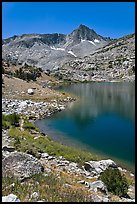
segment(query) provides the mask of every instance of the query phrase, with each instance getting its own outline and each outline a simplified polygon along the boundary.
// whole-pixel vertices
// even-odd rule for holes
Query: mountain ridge
[[[116,75],[117,76],[121,76],[120,79],[126,75],[134,76],[135,64],[134,62],[135,48],[134,49],[135,39],[134,34],[128,35],[118,39],[114,39],[106,38],[102,36],[97,34],[94,30],[89,28],[86,26],[81,24],[78,28],[74,30],[68,35],[55,33],[53,34],[24,34],[20,36],[14,36],[3,41],[3,45],[2,58],[4,60],[10,61],[15,64],[26,64],[40,68],[46,71],[50,70],[51,73],[60,77],[64,79],[67,77],[74,80],[78,79],[81,81],[86,80],[90,81],[94,79],[96,75],[95,69],[97,71],[97,75],[103,80],[117,79]],[[118,61],[118,59],[121,55],[123,60],[127,57],[127,60],[121,61],[121,65]],[[75,66],[75,61],[80,61],[81,65]],[[106,72],[110,74],[110,77],[106,76]],[[71,70],[73,76],[70,74],[68,74]],[[132,81],[135,78],[130,77]],[[100,76],[99,72],[103,72]],[[104,74],[106,78],[102,77]],[[91,56],[95,56],[95,59]],[[69,66],[71,62],[72,66]],[[79,72],[77,69],[79,66]],[[128,68],[128,63],[130,65]],[[87,67],[89,67],[87,72]],[[89,57],[89,60],[86,59]],[[103,65],[105,68],[104,70]]]

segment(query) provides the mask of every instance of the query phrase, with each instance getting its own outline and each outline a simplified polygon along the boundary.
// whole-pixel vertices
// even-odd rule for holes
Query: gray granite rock
[[[92,195],[91,198],[92,202],[109,202],[109,199],[107,197],[96,195]]]
[[[108,191],[106,185],[100,180],[99,180],[92,182],[88,182],[88,186],[92,191],[97,192],[97,190],[99,190],[103,192],[108,193]]]
[[[91,161],[85,162],[84,167],[85,170],[90,172],[92,172],[90,173],[95,172],[93,173],[98,175],[108,168],[108,167],[117,168],[117,166],[115,162],[110,159],[106,159],[108,160],[93,161]]]
[[[5,157],[2,161],[2,172],[3,176],[14,176],[18,178],[19,180],[23,180],[24,179],[33,176],[31,175],[42,173],[44,170],[43,166],[39,163],[38,159],[37,159],[31,155],[25,153],[17,152],[11,152],[9,156]]]
[[[20,202],[20,200],[17,196],[13,194],[9,194],[8,196],[2,196],[2,202]]]
[[[39,198],[39,193],[37,192],[33,192],[30,197],[31,199],[36,200]]]

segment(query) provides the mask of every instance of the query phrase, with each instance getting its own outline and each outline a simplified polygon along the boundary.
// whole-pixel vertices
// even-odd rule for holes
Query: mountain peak
[[[82,24],[80,24],[78,28],[79,29],[90,29],[90,28]]]
[[[92,41],[92,40],[94,41],[95,39],[100,40],[103,38],[97,34],[93,29],[91,29],[88,27],[82,24],[80,24],[78,28],[73,31],[70,35],[72,38],[72,35],[74,40],[75,38],[75,44],[76,42],[78,43],[82,40],[87,40]]]

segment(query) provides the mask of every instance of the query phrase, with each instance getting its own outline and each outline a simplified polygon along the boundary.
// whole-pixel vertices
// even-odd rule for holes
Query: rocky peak
[[[81,24],[81,25],[70,34],[69,37],[74,39],[75,40],[79,43],[80,41],[85,40],[94,41],[95,39],[101,41],[99,40],[104,40],[104,38],[96,33],[93,29],[90,29],[90,28],[86,26]]]

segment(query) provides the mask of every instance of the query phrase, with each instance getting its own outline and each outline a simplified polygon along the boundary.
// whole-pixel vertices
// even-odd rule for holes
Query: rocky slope
[[[135,34],[131,34],[131,35],[126,36],[117,40],[115,40],[111,42],[107,45],[97,50],[92,54],[83,58],[70,61],[66,63],[59,68],[60,69],[51,74],[67,80],[78,81],[134,81],[135,79]]]
[[[66,62],[74,59],[78,57],[82,57],[89,54],[93,52],[97,49],[107,44],[110,40],[110,38],[105,38],[99,35],[93,30],[81,24],[78,28],[68,35],[60,34],[54,33],[56,34],[25,34],[21,36],[14,36],[10,38],[2,40],[2,59],[9,60],[16,63],[26,63],[31,65],[35,65],[42,68],[44,70],[51,69],[57,69],[62,64]]]

